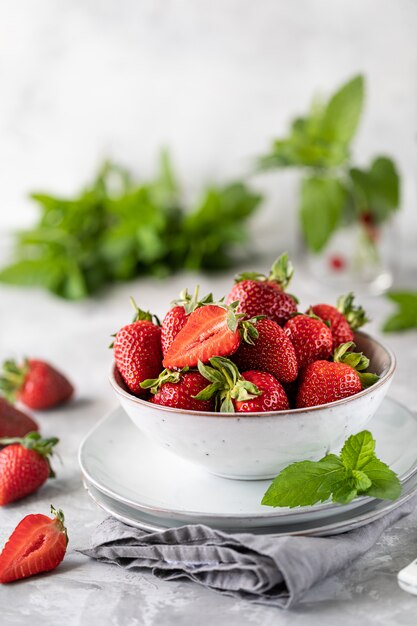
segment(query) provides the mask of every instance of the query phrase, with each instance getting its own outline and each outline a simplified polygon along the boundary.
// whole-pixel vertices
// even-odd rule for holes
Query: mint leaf
[[[353,500],[358,494],[357,488],[355,486],[353,480],[347,480],[339,486],[334,492],[332,497],[332,501],[341,504],[347,504]]]
[[[316,253],[322,250],[339,224],[341,219],[343,209],[346,199],[346,190],[340,181],[334,178],[326,177],[313,176],[302,180],[300,212],[301,224],[304,237],[309,248]]]
[[[396,474],[384,463],[375,457],[368,462],[363,469],[364,472],[371,481],[372,485],[363,492],[369,496],[384,499],[396,500],[401,493],[401,484]]]
[[[349,143],[355,134],[359,123],[362,111],[364,99],[364,81],[363,76],[359,75],[352,79],[344,85],[333,95],[328,104],[324,113],[321,131],[323,138],[329,141],[335,141],[346,144]]]
[[[355,488],[358,492],[364,492],[368,490],[372,485],[372,481],[365,472],[358,470],[353,470],[352,475]]]
[[[385,322],[383,328],[383,332],[395,332],[413,329],[417,329],[417,291],[413,292],[391,292],[386,295],[392,301],[397,304],[397,312],[388,318]]]
[[[393,212],[399,208],[400,196],[400,178],[393,161],[387,157],[377,157],[372,163],[369,169],[352,168],[349,172],[352,183],[352,187],[357,211],[372,215],[376,223],[383,223]]]
[[[359,495],[364,495],[384,499],[395,499],[401,494],[401,484],[396,474],[384,463],[377,458],[374,453],[375,441],[369,431],[364,431],[349,437],[344,444],[340,457],[330,454],[316,462],[310,461],[303,461],[294,463],[285,468],[272,482],[262,499],[262,504],[275,507],[291,507],[312,505],[330,498],[335,502],[346,504]]]
[[[356,470],[362,470],[365,465],[374,457],[375,442],[370,432],[368,431],[361,431],[361,432],[348,438],[345,443],[340,454],[340,458],[344,466],[349,469]]]
[[[263,497],[262,504],[277,507],[287,506],[291,507],[312,505],[327,500],[331,494],[342,486],[346,479],[346,470],[336,455],[328,455],[318,462],[306,461],[298,462],[288,466],[275,478]]]
[[[106,161],[89,185],[69,200],[45,194],[31,194],[39,210],[39,218],[36,227],[17,234],[14,258],[9,266],[0,270],[0,282],[25,286],[40,286],[65,299],[76,300],[97,292],[111,282],[129,280],[142,274],[161,277],[184,268],[196,270],[219,269],[235,264],[248,238],[247,221],[261,202],[261,197],[242,182],[212,187],[204,193],[202,201],[194,207],[185,207],[168,155],[165,151],[161,156],[158,173],[154,179],[138,182],[122,166]]]

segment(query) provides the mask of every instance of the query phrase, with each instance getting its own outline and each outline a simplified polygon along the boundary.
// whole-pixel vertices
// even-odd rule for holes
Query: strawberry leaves
[[[262,501],[263,505],[278,507],[288,507],[307,506],[326,501],[331,497],[333,502],[347,504],[360,495],[392,500],[398,498],[401,492],[401,484],[395,472],[375,456],[375,441],[369,431],[361,431],[360,433],[350,436],[346,441],[339,456],[332,454],[327,455],[317,462],[309,461],[296,462],[285,468],[273,481],[264,495]]]
[[[206,365],[199,361],[198,365],[198,369],[201,375],[212,383],[194,397],[198,400],[208,400],[215,396],[216,411],[232,413],[235,411],[232,400],[243,401],[249,400],[261,395],[262,393],[256,385],[247,380],[242,377],[236,365],[228,359],[223,357],[214,357],[210,359],[210,366]]]
[[[364,390],[376,383],[379,379],[378,375],[365,371],[369,366],[370,360],[362,353],[349,352],[350,348],[355,348],[355,344],[352,342],[347,342],[337,347],[334,352],[333,359],[335,363],[337,362],[346,364],[353,368],[358,374]]]

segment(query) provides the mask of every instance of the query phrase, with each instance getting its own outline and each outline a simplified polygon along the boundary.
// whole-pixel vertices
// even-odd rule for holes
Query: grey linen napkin
[[[376,521],[356,530],[332,537],[278,537],[245,533],[230,534],[201,525],[188,525],[156,532],[142,531],[109,517],[98,526],[93,535],[91,548],[79,550],[83,554],[101,561],[132,569],[149,569],[155,575],[165,580],[189,579],[215,591],[257,603],[286,609],[296,604],[313,585],[346,566],[373,546],[385,529],[412,511],[417,502],[414,498],[405,504]]]

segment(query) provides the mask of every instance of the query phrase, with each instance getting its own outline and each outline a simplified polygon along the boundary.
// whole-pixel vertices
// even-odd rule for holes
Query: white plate
[[[175,521],[182,523],[202,523],[225,528],[255,528],[281,524],[298,523],[327,518],[355,508],[371,502],[372,498],[360,498],[343,507],[330,502],[295,509],[281,508],[275,509],[259,504],[270,480],[250,481],[239,481],[220,478],[176,457],[153,443],[133,425],[122,409],[118,408],[96,426],[87,436],[80,447],[79,460],[82,472],[88,483],[113,500],[171,524]],[[377,442],[377,455],[397,472],[403,482],[417,470],[417,417],[394,400],[386,399],[369,426]]]
[[[394,501],[371,500],[354,509],[346,510],[346,507],[339,507],[339,513],[330,517],[307,521],[295,522],[268,527],[248,528],[242,527],[234,528],[218,526],[218,528],[232,532],[249,532],[257,534],[269,534],[275,536],[303,535],[308,536],[329,536],[339,534],[353,530],[373,522],[408,501],[417,492],[417,473],[403,483],[403,490],[400,498]],[[154,517],[107,496],[85,480],[85,486],[89,495],[96,504],[107,513],[124,523],[149,532],[164,530],[170,527],[180,527],[182,522],[166,520]]]

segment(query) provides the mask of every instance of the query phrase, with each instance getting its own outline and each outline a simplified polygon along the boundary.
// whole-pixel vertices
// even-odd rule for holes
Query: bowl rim
[[[167,413],[214,418],[230,418],[246,419],[256,417],[256,419],[273,416],[306,414],[311,412],[335,407],[352,402],[369,394],[383,386],[391,379],[396,369],[397,362],[395,355],[391,349],[367,333],[360,331],[355,331],[355,333],[369,339],[385,351],[389,359],[389,363],[388,368],[384,375],[373,385],[352,396],[328,403],[309,407],[275,411],[230,413],[226,412],[204,411],[190,410],[151,404],[146,400],[133,395],[121,387],[117,381],[115,375],[117,367],[114,361],[112,364],[109,377],[111,385],[117,394],[122,396],[128,400],[143,407],[157,409]]]

